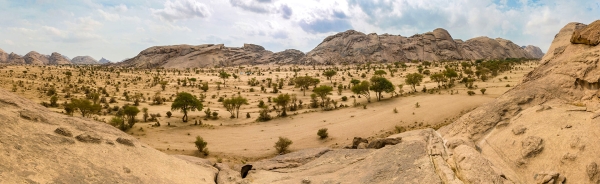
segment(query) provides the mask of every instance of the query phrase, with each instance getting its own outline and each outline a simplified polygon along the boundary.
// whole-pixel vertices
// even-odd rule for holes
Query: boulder
[[[570,41],[574,44],[583,44],[593,46],[597,46],[600,42],[600,20],[597,20],[592,23],[588,25],[583,28],[575,30],[573,33]]]

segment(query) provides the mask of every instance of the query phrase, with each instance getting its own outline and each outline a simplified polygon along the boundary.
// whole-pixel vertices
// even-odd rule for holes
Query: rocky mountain
[[[420,60],[436,61],[443,60],[462,60],[508,58],[540,58],[544,55],[539,48],[534,46],[521,47],[508,40],[499,38],[493,39],[486,37],[474,38],[466,41],[456,40],[444,29],[437,29],[433,31],[408,37],[387,34],[379,35],[374,33],[366,34],[352,30],[340,33],[327,37],[315,48],[306,54],[300,51],[291,49],[276,53],[269,51],[258,45],[246,44],[242,48],[226,47],[222,44],[215,45],[211,44],[195,46],[186,45],[158,46],[149,48],[141,52],[135,57],[118,64],[118,66],[143,67],[156,67],[179,68],[197,67],[218,65],[223,66],[246,64],[262,64],[266,63],[285,64],[322,64],[405,61]]]
[[[89,56],[78,56],[74,58],[71,61],[72,64],[87,65],[101,64],[98,61],[93,58]]]
[[[523,49],[532,56],[536,58],[542,58],[545,54],[540,48],[532,45],[530,45],[522,47]]]
[[[26,64],[40,65],[44,65],[49,63],[49,58],[46,56],[34,51],[32,51],[28,53],[22,58],[24,59]]]
[[[100,64],[104,64],[111,63],[111,61],[104,58],[102,58],[98,61]]]
[[[27,100],[4,90],[0,90],[0,125],[0,150],[1,154],[0,179],[3,183],[214,183],[218,170],[202,160],[187,156],[170,156],[152,148],[133,137],[105,123],[77,117],[68,116],[52,112],[40,105]]]
[[[13,64],[26,64],[25,60],[19,55],[11,52],[8,56],[8,59],[6,63]]]
[[[244,44],[242,48],[226,47],[222,44],[215,45],[213,44],[208,44],[206,45],[193,46],[187,45],[163,46],[157,46],[149,48],[141,52],[135,57],[116,64],[121,66],[151,68],[155,67],[178,68],[188,68],[210,66],[218,65],[225,66],[230,66],[242,64],[255,64],[266,63],[273,60],[271,58],[273,53],[264,49],[264,47],[251,44]]]
[[[519,46],[508,40],[499,38],[493,39],[486,37],[478,37],[465,41],[453,39],[451,35],[444,29],[438,28],[433,31],[408,37],[387,34],[379,35],[374,33],[366,34],[357,31],[351,30],[327,37],[314,49],[308,53],[303,63],[337,63],[342,62],[355,63],[359,63],[367,61],[378,62],[413,61],[414,60],[428,61],[451,60],[468,60],[483,59],[506,58],[537,58]]]
[[[68,60],[62,55],[56,52],[53,52],[50,56],[48,60],[49,60],[48,64],[55,65],[71,64],[72,63]]]

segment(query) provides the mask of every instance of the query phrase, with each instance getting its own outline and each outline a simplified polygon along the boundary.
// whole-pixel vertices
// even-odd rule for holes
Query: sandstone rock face
[[[594,22],[581,29],[575,30],[571,38],[571,43],[576,44],[583,44],[593,46],[600,44],[600,20],[598,20]]]
[[[26,64],[25,60],[20,56],[14,53],[12,53],[8,55],[8,61],[5,63],[14,64]]]
[[[405,61],[420,60],[434,61],[445,60],[492,59],[509,58],[539,58],[543,56],[540,49],[534,46],[520,47],[509,40],[480,37],[465,41],[453,39],[451,35],[444,29],[435,29],[434,31],[409,37],[385,34],[381,35],[373,34],[366,34],[352,30],[340,33],[327,37],[316,48],[305,54],[299,50],[290,49],[275,53],[269,51],[258,45],[246,44],[240,48],[226,47],[222,44],[215,45],[211,44],[195,46],[186,45],[158,46],[149,48],[141,52],[135,57],[118,64],[116,66],[124,66],[150,68],[156,67],[177,68],[188,68],[210,66],[229,66],[247,64],[263,64],[267,63],[284,64],[326,64]]]
[[[50,56],[48,60],[49,60],[48,64],[55,65],[71,64],[72,63],[68,60],[62,55],[56,52],[53,52]]]
[[[34,51],[31,51],[22,58],[24,59],[26,64],[40,65],[44,65],[49,63],[49,58],[46,56]]]
[[[403,140],[394,145],[388,145],[380,149],[328,149],[324,148],[304,150],[294,153],[278,156],[272,159],[253,163],[257,170],[252,170],[244,180],[239,176],[233,176],[229,175],[226,179],[232,183],[294,183],[443,183],[460,184],[465,183],[461,178],[477,183],[496,182],[509,182],[493,169],[493,165],[472,148],[464,145],[454,153],[455,157],[461,157],[459,161],[446,152],[442,138],[432,129],[425,129],[405,132],[391,136],[384,140]],[[460,164],[456,167],[455,159]]]
[[[89,56],[78,56],[74,58],[71,61],[72,64],[87,65],[101,64],[98,61],[93,58]]]
[[[163,153],[151,148],[133,137],[107,124],[82,118],[66,116],[52,112],[36,103],[24,99],[6,91],[0,90],[0,142],[0,180],[4,183],[214,183],[218,170],[211,165],[202,164],[203,162],[188,158],[184,160]],[[114,144],[115,140],[122,144]]]
[[[580,30],[594,28],[580,23],[569,23],[556,35],[548,52],[542,59],[539,66],[527,75],[520,84],[488,104],[483,105],[464,115],[451,124],[437,130],[447,140],[466,140],[474,142],[476,150],[493,165],[494,170],[504,178],[517,183],[562,183],[566,180],[570,183],[597,183],[597,167],[593,164],[598,162],[597,152],[600,151],[600,145],[594,144],[595,137],[600,131],[600,127],[596,126],[600,121],[598,117],[600,98],[600,70],[597,66],[600,61],[600,47],[591,47],[585,44],[572,44],[571,39]],[[574,106],[575,103],[584,105],[585,107]],[[454,154],[461,145],[452,150]]]

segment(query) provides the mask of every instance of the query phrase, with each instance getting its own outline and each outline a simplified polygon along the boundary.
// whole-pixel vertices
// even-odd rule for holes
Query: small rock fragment
[[[134,146],[133,142],[131,140],[119,137],[119,138],[116,139],[116,143],[117,142],[124,145],[130,146]]]
[[[527,158],[534,157],[542,151],[544,147],[544,142],[542,138],[535,136],[530,136],[528,137],[522,141],[522,148],[523,148],[521,153],[522,153],[523,158]]]
[[[388,138],[378,139],[371,142],[367,145],[367,149],[379,149],[384,147],[387,145],[395,145],[401,142],[402,138],[400,137],[396,138]]]
[[[524,133],[526,133],[524,132],[528,129],[523,125],[518,125],[512,129],[513,134],[516,135],[520,135]]]
[[[67,129],[62,127],[60,127],[56,129],[55,130],[54,132],[60,135],[66,136],[67,137],[71,137],[73,136],[71,132]]]
[[[87,132],[80,135],[76,136],[76,139],[81,142],[88,143],[94,143],[98,144],[101,143],[101,137],[98,135],[94,133],[90,132]]]

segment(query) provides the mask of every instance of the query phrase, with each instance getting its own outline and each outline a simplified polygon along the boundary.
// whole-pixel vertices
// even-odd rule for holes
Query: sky
[[[389,34],[407,36],[431,31],[439,27],[449,31],[453,38],[466,40],[481,36],[508,39],[519,45],[537,45],[546,53],[554,37],[563,26],[570,22],[590,23],[600,18],[600,0],[371,0],[205,0],[0,0],[0,49],[22,55],[32,51],[47,54],[58,52],[71,58],[78,56],[90,56],[98,60],[103,57],[113,61],[134,57],[144,49],[154,46],[185,44],[194,45],[222,43],[229,47],[240,47],[245,43],[259,44],[274,52],[292,48],[307,52],[313,49],[327,36],[351,29],[365,33]]]

